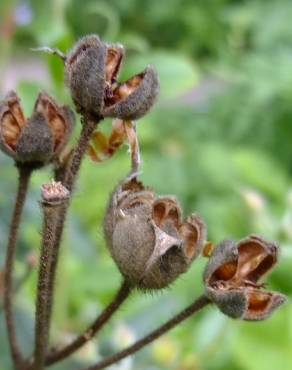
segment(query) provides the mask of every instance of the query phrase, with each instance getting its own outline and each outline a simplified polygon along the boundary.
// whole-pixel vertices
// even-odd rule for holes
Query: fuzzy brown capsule
[[[205,226],[200,217],[194,214],[183,221],[180,205],[173,196],[157,197],[152,189],[146,187],[134,178],[120,184],[112,195],[105,215],[104,226],[105,235],[109,249],[122,274],[131,284],[144,290],[165,288],[170,284],[181,274],[187,271],[194,259],[200,254],[204,244],[206,235]]]
[[[65,72],[66,80],[71,92],[77,111],[83,114],[90,114],[98,118],[103,117],[107,117],[118,118],[128,120],[135,120],[141,117],[151,108],[155,101],[159,91],[159,83],[157,74],[154,68],[150,66],[140,73],[126,81],[121,83],[117,82],[118,75],[124,56],[124,49],[122,45],[118,44],[107,44],[102,42],[97,35],[88,35],[80,40],[67,55],[65,59]]]
[[[268,242],[258,236],[252,235],[251,236],[236,243],[230,240],[226,240],[217,245],[206,267],[204,274],[204,281],[206,290],[206,294],[219,308],[223,313],[233,318],[238,318],[250,321],[263,320],[270,316],[275,309],[285,302],[286,298],[281,293],[264,290],[264,285],[259,283],[260,279],[273,268],[277,261],[278,247],[276,244]]]
[[[18,164],[26,164],[37,167],[41,166],[55,159],[64,147],[68,140],[71,132],[74,121],[74,116],[71,110],[67,106],[60,107],[50,96],[43,92],[38,95],[33,112],[30,118],[26,119],[20,104],[20,100],[15,92],[11,91],[0,104],[0,146],[3,151],[14,159]]]
[[[159,85],[158,76],[153,66],[148,66],[145,70],[126,81],[111,88],[105,101],[105,105],[103,115],[107,117],[113,117],[128,120],[135,120],[146,114],[154,104],[159,92]]]
[[[65,77],[71,93],[72,98],[79,113],[85,114],[85,113],[100,117],[103,105],[105,87],[106,85],[105,77],[106,67],[106,48],[105,44],[101,42],[98,36],[94,35],[88,35],[79,41],[68,54],[65,60]]]

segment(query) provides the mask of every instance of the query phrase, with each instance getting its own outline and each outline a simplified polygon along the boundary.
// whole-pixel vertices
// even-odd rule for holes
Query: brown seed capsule
[[[187,271],[192,262],[201,252],[205,239],[205,226],[199,217],[193,214],[183,221],[179,204],[174,197],[156,197],[152,189],[145,187],[134,178],[120,184],[113,194],[105,215],[104,228],[107,243],[111,253],[121,272],[130,283],[144,290],[165,288],[170,284],[181,274]]]
[[[86,113],[97,117],[98,118],[102,116],[102,110],[106,85],[105,77],[106,69],[106,47],[104,43],[102,43],[97,35],[88,35],[81,39],[68,54],[65,61],[65,76],[77,111],[82,114]]]
[[[159,84],[157,72],[155,70],[152,66],[148,66],[145,70],[126,81],[119,84],[110,90],[110,93],[106,99],[103,115],[107,117],[114,117],[127,120],[135,120],[145,115],[154,104],[159,92]]]
[[[68,54],[65,59],[65,73],[67,82],[78,113],[89,114],[99,118],[104,116],[129,120],[134,120],[140,118],[151,108],[155,101],[159,91],[159,83],[157,74],[153,67],[149,66],[142,72],[122,83],[117,82],[118,73],[120,69],[124,55],[124,49],[122,45],[118,44],[106,44],[100,41],[98,35],[90,35],[81,39]]]
[[[204,281],[206,290],[206,294],[219,308],[223,313],[233,318],[238,318],[250,321],[259,320],[263,320],[270,316],[272,312],[286,300],[285,296],[279,293],[270,291],[263,290],[264,285],[258,283],[260,278],[273,268],[277,261],[278,248],[276,244],[268,242],[257,236],[253,235],[236,243],[229,240],[225,240],[216,247],[206,267],[204,275]]]
[[[68,140],[71,132],[74,121],[74,116],[70,108],[58,106],[54,99],[44,92],[42,92],[38,95],[32,115],[29,119],[26,119],[22,110],[19,99],[15,92],[10,92],[0,104],[0,145],[2,150],[10,156],[18,163],[23,163],[38,167],[43,165],[53,160],[61,152]]]

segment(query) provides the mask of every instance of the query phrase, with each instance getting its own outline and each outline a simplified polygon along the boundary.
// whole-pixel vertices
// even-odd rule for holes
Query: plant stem
[[[138,351],[145,346],[154,341],[161,336],[194,314],[210,303],[209,299],[203,295],[198,298],[190,305],[163,325],[132,345],[121,351],[113,355],[106,358],[98,363],[94,365],[90,366],[82,370],[100,370],[105,368],[110,365],[114,364],[128,356],[133,354]]]
[[[90,340],[94,337],[94,336],[108,321],[118,309],[121,305],[128,297],[131,291],[131,289],[127,282],[124,281],[121,286],[119,290],[111,302],[102,312],[97,318],[87,329],[70,344],[59,350],[53,351],[47,356],[46,361],[46,365],[51,365],[55,363],[64,359],[79,349]]]
[[[100,120],[100,119],[93,120],[85,116],[81,119],[83,124],[79,140],[74,150],[70,164],[65,176],[63,184],[71,194],[74,187],[77,176],[90,139]],[[64,226],[69,204],[69,200],[65,207],[61,208],[57,216],[57,222],[54,231],[54,237],[51,242],[52,246],[51,262],[49,271],[48,284],[47,316],[48,328],[50,326],[52,311],[55,282],[60,247]]]
[[[42,206],[44,217],[42,244],[41,248],[39,272],[37,292],[35,322],[35,340],[34,363],[34,370],[41,370],[44,368],[45,356],[47,351],[49,336],[48,307],[48,303],[50,299],[49,284],[49,274],[51,265],[52,247],[53,247],[52,242],[54,239],[54,233],[57,223],[59,210],[65,207],[66,199],[62,199],[64,200],[54,204],[43,201]]]
[[[16,369],[20,369],[23,363],[23,357],[20,351],[17,338],[16,333],[13,315],[12,299],[13,295],[13,273],[14,259],[17,239],[20,222],[21,217],[31,175],[33,169],[23,166],[17,166],[19,175],[18,184],[18,188],[9,232],[9,236],[4,272],[4,307],[8,338],[12,360]]]

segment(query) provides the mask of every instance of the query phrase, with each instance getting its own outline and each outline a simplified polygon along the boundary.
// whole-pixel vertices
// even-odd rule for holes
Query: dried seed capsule
[[[39,94],[35,104],[34,111],[29,119],[26,119],[21,108],[20,101],[15,92],[10,92],[0,105],[0,143],[1,149],[15,160],[18,164],[28,164],[34,167],[39,167],[53,160],[59,154],[66,144],[69,138],[74,122],[74,116],[69,108],[58,106],[54,99],[43,92]]]
[[[127,120],[135,120],[146,114],[154,104],[159,92],[159,84],[157,72],[155,70],[152,66],[148,66],[144,71],[131,78],[127,81],[117,85],[111,92],[110,96],[106,98],[103,115],[107,117],[114,117]]]
[[[229,240],[225,240],[216,247],[205,269],[204,278],[206,294],[219,308],[223,313],[233,318],[239,318],[250,321],[259,320],[263,320],[270,316],[273,311],[286,300],[285,296],[277,292],[267,291],[263,290],[264,285],[258,283],[259,279],[274,267],[277,261],[278,247],[275,243],[270,243],[259,237],[253,235],[237,243]]]
[[[106,85],[106,79],[105,81],[107,53],[105,44],[101,42],[97,35],[88,35],[81,39],[68,54],[65,60],[65,76],[77,111],[83,114],[85,113],[90,114],[98,118],[102,116],[102,110]]]
[[[160,289],[168,286],[181,274],[187,271],[192,262],[201,252],[205,239],[205,227],[198,215],[192,215],[183,222],[180,207],[175,197],[156,197],[152,189],[146,188],[134,178],[119,185],[112,196],[105,215],[104,228],[107,243],[113,258],[124,276],[130,283],[144,290],[153,289]]]
[[[122,83],[118,83],[117,79],[124,55],[124,49],[122,45],[118,44],[108,44],[101,42],[97,35],[90,35],[81,39],[68,54],[65,58],[65,77],[78,113],[94,115],[97,119],[104,116],[129,120],[135,120],[141,117],[153,106],[159,91],[159,83],[157,74],[154,68],[149,66],[142,72]]]

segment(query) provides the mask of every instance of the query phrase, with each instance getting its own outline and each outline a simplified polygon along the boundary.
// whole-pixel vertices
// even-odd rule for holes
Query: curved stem
[[[94,365],[90,366],[82,370],[100,370],[118,362],[126,357],[133,354],[138,351],[145,346],[154,341],[161,336],[194,314],[210,303],[209,299],[203,295],[198,298],[190,305],[163,325],[132,345],[121,351],[113,355],[106,358],[98,363]]]
[[[13,273],[14,259],[17,239],[20,222],[24,204],[31,175],[32,169],[25,167],[19,166],[18,169],[19,176],[18,187],[15,204],[10,227],[6,258],[5,262],[4,285],[4,307],[8,338],[12,359],[16,369],[20,369],[23,362],[23,358],[19,348],[15,327],[13,315],[12,299],[13,295]]]
[[[123,282],[119,290],[111,302],[102,312],[92,324],[79,336],[70,344],[59,350],[53,351],[47,356],[46,361],[46,365],[51,365],[55,363],[64,359],[79,349],[90,340],[94,337],[94,336],[108,321],[118,309],[122,304],[130,295],[131,289],[127,282]]]

